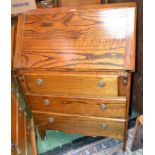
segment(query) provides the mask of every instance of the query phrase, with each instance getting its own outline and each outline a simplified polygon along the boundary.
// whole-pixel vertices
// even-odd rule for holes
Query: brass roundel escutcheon
[[[101,128],[103,129],[107,129],[108,128],[107,124],[103,123],[102,125],[101,123]]]
[[[43,79],[37,79],[36,82],[37,85],[39,86],[43,85],[44,81]]]
[[[100,87],[104,87],[105,86],[105,82],[102,80],[101,79],[98,83],[99,88]]]
[[[109,108],[108,107],[106,104],[101,104],[100,107],[101,110],[105,110]]]
[[[48,123],[53,123],[54,122],[54,118],[53,117],[49,117],[48,119]]]
[[[50,104],[50,101],[48,99],[44,99],[43,102],[44,105],[46,106]]]

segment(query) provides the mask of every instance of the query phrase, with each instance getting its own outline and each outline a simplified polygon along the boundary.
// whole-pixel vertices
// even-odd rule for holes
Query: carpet
[[[131,150],[131,146],[133,138],[134,128],[132,128],[128,130],[128,138],[126,152],[123,152],[122,147],[123,143],[120,141],[116,139],[108,138],[98,137],[88,144],[82,146],[82,147],[74,148],[72,143],[72,147],[68,147],[66,150],[65,147],[64,147],[50,151],[47,152],[40,155],[142,155],[143,153],[143,149],[140,149],[136,151],[132,152]],[[88,138],[90,142],[90,140],[92,138]]]
[[[51,153],[51,150],[53,154],[56,155],[60,152],[62,153],[62,152],[66,151],[66,152],[73,149],[75,150],[76,149],[82,147],[86,145],[97,141],[103,139],[103,137],[90,137],[82,135],[76,134],[67,134],[63,132],[51,130],[47,130],[46,133],[47,137],[46,140],[42,140],[37,131],[37,141],[38,153],[41,154],[50,151]],[[132,112],[130,116],[129,123],[129,128],[131,128],[135,126],[136,117],[139,115],[137,112],[133,111]]]
[[[39,154],[46,152],[50,150],[56,149],[55,148],[59,150],[59,148],[60,148],[66,144],[68,144],[75,140],[81,138],[79,137],[83,137],[83,135],[75,134],[68,134],[63,132],[52,130],[47,130],[46,133],[46,139],[44,140],[41,139],[37,130],[37,146]]]

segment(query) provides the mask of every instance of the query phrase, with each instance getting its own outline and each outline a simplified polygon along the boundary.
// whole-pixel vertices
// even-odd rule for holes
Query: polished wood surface
[[[13,57],[15,49],[15,40],[16,32],[16,28],[17,27],[13,26],[11,28],[11,64],[13,67]]]
[[[17,46],[16,50],[16,54],[14,58],[14,68],[27,68],[25,69],[34,68],[60,70],[98,70],[113,69],[134,70],[135,64],[135,22],[136,18],[135,14],[136,12],[136,8],[135,3],[126,4],[118,5],[104,5],[80,8],[78,9],[49,9],[43,13],[40,9],[27,14],[19,19],[19,34],[21,35],[19,39],[20,41]]]
[[[71,0],[73,1],[69,0],[61,0],[61,7],[67,7],[78,6],[89,5],[100,4],[101,2],[101,0]]]
[[[73,98],[56,96],[46,95],[42,96],[36,95],[28,95],[27,97],[30,107],[31,110],[32,108],[32,111],[40,111],[40,109],[44,112],[52,112],[70,114],[78,114],[88,116],[108,117],[111,118],[126,118],[126,98],[124,97],[99,99],[100,98]],[[45,101],[49,102],[47,105]]]
[[[137,29],[136,46],[136,66],[135,73],[133,74],[131,90],[131,102],[132,108],[133,110],[139,112],[137,113],[143,114],[143,0],[109,0],[109,3],[114,3],[131,2],[135,2],[137,6]]]
[[[15,42],[16,42],[15,46],[15,50],[13,56],[12,54],[13,59],[12,57],[13,61],[13,68],[15,68],[16,61],[19,60],[20,60],[20,56],[19,51],[23,50],[22,49],[23,39],[23,27],[24,17],[22,16],[18,16],[17,30],[16,33]]]
[[[34,120],[33,116],[31,119],[27,119],[26,133],[27,137],[27,146],[26,144],[27,148],[27,155],[31,155],[30,154],[34,155],[38,155],[37,145],[36,132],[36,127],[34,123],[35,123]]]
[[[27,119],[24,113],[21,109],[16,92],[13,88],[14,88],[14,84],[12,81],[12,85],[11,102],[11,139],[12,147],[11,151],[12,155],[22,154],[23,155],[37,155],[36,139],[35,132],[35,128],[33,123],[33,118],[31,119]]]
[[[11,154],[14,155],[19,155],[17,154],[26,155],[35,155],[39,154],[37,152],[36,142],[35,129],[33,119],[28,119],[25,114],[20,105],[21,104],[18,99],[19,95],[15,86],[16,86],[13,79],[14,74],[12,71],[11,89]],[[16,45],[16,22],[12,22],[15,23],[11,28],[11,55],[12,65],[13,63],[14,49]]]
[[[11,133],[11,143],[14,145],[18,145],[19,151],[21,152],[25,155],[26,151],[26,147],[25,149],[26,144],[25,133],[25,122],[24,113],[23,113],[18,109],[20,109],[18,101],[16,98],[16,96],[13,92],[11,98],[11,130],[12,128]],[[12,147],[12,154],[15,154],[16,155],[18,150],[15,146],[13,149]]]
[[[52,94],[65,95],[71,96],[96,97],[107,97],[105,96],[113,97],[117,97],[118,95],[118,79],[117,75],[102,75],[90,74],[76,75],[72,73],[67,73],[67,72],[63,74],[61,73],[53,74],[55,73],[47,74],[24,74],[24,81],[20,81],[26,83],[26,88],[25,92],[32,93]],[[43,80],[43,84],[41,85],[37,85],[37,80],[39,79]],[[104,86],[99,86],[99,82],[104,82]]]
[[[11,142],[12,144],[16,144],[18,140],[17,137],[18,132],[17,131],[16,125],[18,121],[17,116],[18,110],[15,96],[13,95],[11,95]],[[16,150],[14,149],[12,149],[11,152],[12,155],[16,155]]]
[[[24,154],[22,155],[26,155],[26,136],[25,138],[26,130],[25,132],[26,127],[24,113],[20,111],[20,106],[16,96],[16,93],[12,91],[11,98],[11,140],[12,146],[14,145],[15,147],[12,147],[12,154],[15,155],[16,155],[18,151],[22,153]],[[13,83],[12,84],[13,86]]]
[[[124,141],[124,151],[127,136],[128,122],[128,114],[130,98],[131,74],[135,69],[135,53],[136,19],[136,3],[121,3],[119,4],[113,4],[89,6],[64,8],[40,9],[26,13],[20,16],[18,20],[16,43],[15,52],[13,59],[13,69],[22,90],[26,96],[29,106],[33,113],[41,137],[44,138],[46,130],[59,130],[70,133],[78,133],[90,136],[105,136],[120,139]],[[103,104],[107,106],[108,108],[104,109]],[[101,104],[103,109],[101,111]]]
[[[89,117],[78,115],[73,115],[54,113],[46,113],[34,111],[34,116],[36,123],[39,128],[41,127],[43,129],[49,130],[53,129],[62,131],[70,133],[77,133],[86,135],[91,136],[106,136],[114,138],[117,138],[122,140],[123,138],[125,127],[125,120],[113,119],[109,119],[98,117]],[[48,119],[52,117],[53,122],[50,123]],[[101,126],[104,124],[108,125],[107,126],[105,129]]]

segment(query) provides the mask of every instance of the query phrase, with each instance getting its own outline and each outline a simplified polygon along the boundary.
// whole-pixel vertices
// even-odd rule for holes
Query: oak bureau
[[[131,75],[135,68],[135,50],[136,28],[136,3],[118,3],[112,4],[88,6],[74,8],[63,8],[41,9],[28,12],[18,17],[15,52],[13,58],[13,73],[25,97],[41,136],[43,139],[46,130],[58,130],[70,133],[77,133],[90,136],[105,136],[119,139],[124,141],[124,151],[125,149],[128,118],[128,113],[130,98]]]

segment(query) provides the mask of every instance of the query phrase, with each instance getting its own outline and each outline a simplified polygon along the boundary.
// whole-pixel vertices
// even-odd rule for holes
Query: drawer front
[[[124,120],[112,119],[108,119],[97,117],[89,117],[77,115],[70,115],[54,113],[44,113],[34,112],[34,116],[36,123],[37,124],[39,128],[49,130],[57,130],[66,132],[71,133],[77,133],[86,135],[91,136],[105,136],[119,139],[123,139],[126,121]]]
[[[53,94],[65,95],[72,96],[93,97],[105,97],[107,96],[114,97],[118,96],[118,76],[114,75],[83,75],[65,74],[61,74],[37,75],[31,74],[29,75],[25,75],[26,87],[27,91],[31,93]]]
[[[60,113],[73,114],[77,114],[89,116],[107,117],[114,118],[125,118],[126,116],[126,98],[122,97],[118,98],[108,99],[84,98],[75,98],[57,97],[45,95],[43,96],[31,95],[29,95],[27,96],[30,107],[32,111],[52,112]]]

